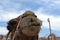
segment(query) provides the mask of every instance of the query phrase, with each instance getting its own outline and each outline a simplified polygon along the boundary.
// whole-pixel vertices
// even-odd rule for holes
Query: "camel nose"
[[[33,31],[36,29],[34,27],[30,27],[30,30]]]

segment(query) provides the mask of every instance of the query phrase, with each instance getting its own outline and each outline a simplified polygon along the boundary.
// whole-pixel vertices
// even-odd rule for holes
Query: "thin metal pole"
[[[48,18],[49,27],[50,33],[51,35],[51,28],[50,19]]]
[[[50,19],[48,18],[49,28],[50,34],[51,36],[51,28]],[[52,36],[51,39],[52,40]]]

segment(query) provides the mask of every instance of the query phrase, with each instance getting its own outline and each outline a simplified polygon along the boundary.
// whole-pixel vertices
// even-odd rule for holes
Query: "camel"
[[[21,15],[16,18],[12,19],[8,22],[7,28],[9,31],[7,35],[7,39],[5,40],[38,40],[38,34],[40,31],[42,25],[42,21],[38,19],[36,15],[31,11],[27,11],[25,12]]]

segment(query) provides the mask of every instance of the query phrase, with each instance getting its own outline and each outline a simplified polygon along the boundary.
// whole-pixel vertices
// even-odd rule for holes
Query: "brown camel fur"
[[[7,28],[9,31],[7,35],[7,40],[12,40],[15,33],[15,32],[16,31],[16,35],[14,40],[38,40],[38,33],[39,33],[42,24],[42,21],[37,18],[37,16],[32,11],[26,11],[23,15],[21,15],[19,17],[12,19],[8,22],[8,25]],[[19,23],[19,28],[16,30],[19,21],[21,22]],[[8,39],[8,36],[10,39]],[[20,17],[22,17],[20,18]],[[21,19],[22,18],[22,19]],[[21,20],[21,21],[20,20]]]

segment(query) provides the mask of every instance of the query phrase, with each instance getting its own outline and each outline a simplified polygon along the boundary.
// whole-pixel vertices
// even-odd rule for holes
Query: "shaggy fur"
[[[15,32],[16,31],[16,36],[14,40],[38,40],[38,33],[39,33],[42,24],[42,21],[37,18],[37,16],[32,11],[26,11],[24,14],[14,19],[13,19],[8,22],[8,25],[7,28],[9,30],[9,33],[8,32],[7,39],[9,36],[10,35],[10,39],[12,39]],[[19,27],[17,31],[16,28],[17,27],[18,23],[20,21]],[[11,35],[9,33],[11,33]],[[22,17],[20,18],[20,17]],[[21,19],[21,18],[23,18]],[[21,21],[20,20],[21,20]]]

